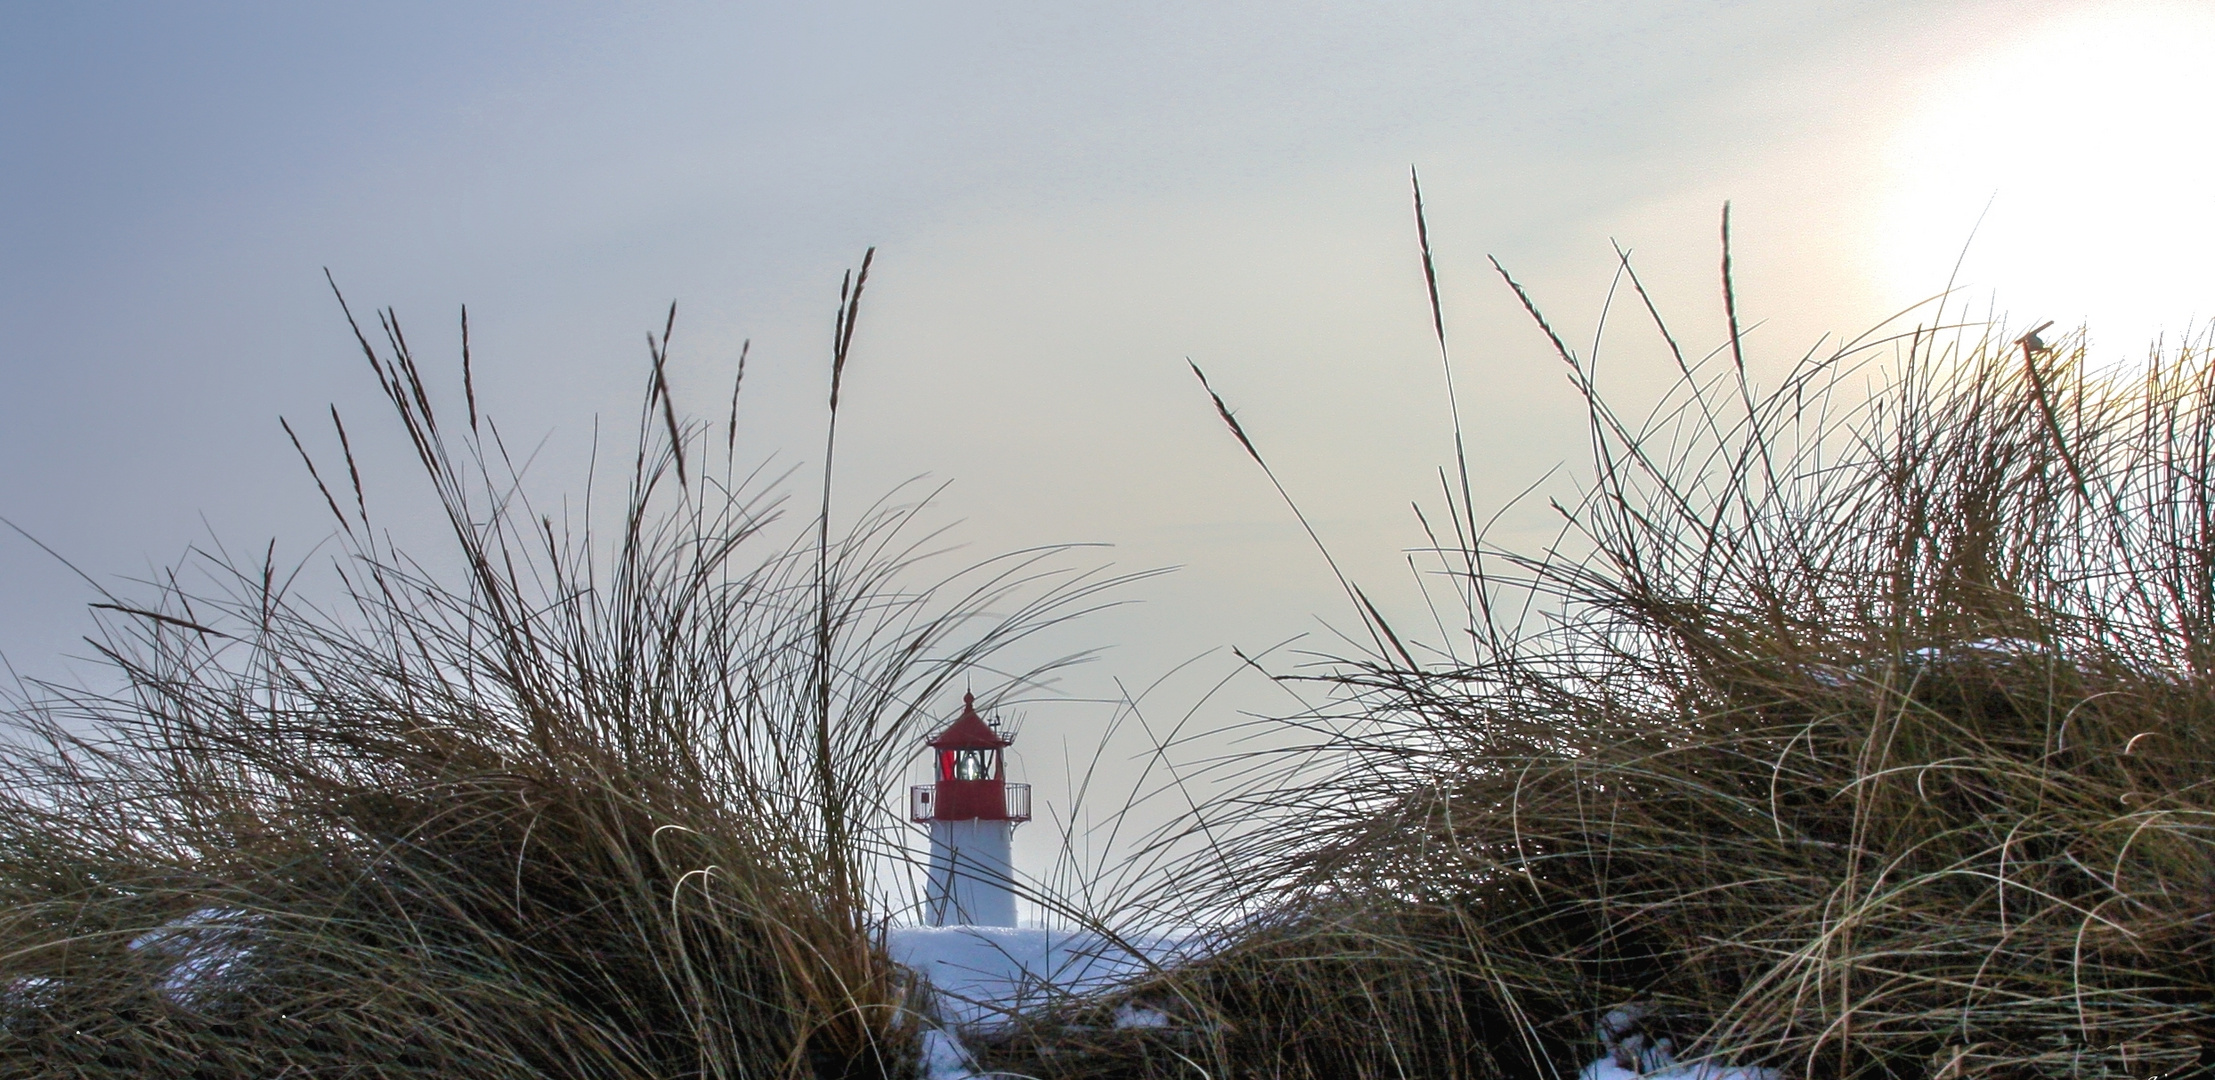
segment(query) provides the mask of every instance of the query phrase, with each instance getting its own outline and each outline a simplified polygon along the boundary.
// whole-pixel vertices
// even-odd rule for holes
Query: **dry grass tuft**
[[[1589,406],[1593,464],[1584,498],[1560,508],[1569,531],[1551,551],[1505,551],[1484,543],[1470,506],[1447,497],[1456,535],[1429,554],[1466,622],[1421,644],[1362,610],[1382,648],[1341,660],[1321,682],[1330,703],[1288,722],[1305,735],[1295,753],[1181,826],[1216,839],[1194,910],[1262,912],[1217,956],[1130,989],[1183,1021],[1167,1029],[1113,1029],[1101,1004],[1042,1018],[998,1047],[1003,1065],[1056,1076],[1569,1077],[1601,1053],[1592,1026],[1602,1011],[1637,1002],[1681,1060],[1773,1067],[1789,1078],[2199,1076],[2215,1065],[2215,366],[2204,344],[2177,350],[2139,374],[2091,370],[2078,337],[2047,350],[2031,338],[1944,347],[1924,330],[1803,362],[1764,394],[1732,349],[1683,368],[1677,389],[1642,419],[1626,419],[1548,331]]]
[[[471,385],[466,427],[438,411],[394,317],[384,313],[382,345],[360,342],[433,490],[454,546],[429,559],[393,550],[369,512],[344,427],[335,432],[353,490],[322,488],[340,528],[336,604],[301,594],[300,569],[202,556],[134,603],[111,598],[97,647],[120,679],[113,695],[51,687],[17,710],[0,772],[0,1075],[72,1077],[871,1077],[912,1073],[920,1002],[881,948],[882,908],[865,883],[903,849],[886,797],[950,684],[1003,647],[1088,605],[1106,581],[1058,572],[1042,551],[925,578],[936,539],[915,529],[913,510],[882,505],[848,529],[780,528],[773,485],[731,470],[730,439],[680,421],[670,401],[660,335],[627,494],[612,536],[535,511]],[[851,302],[841,305],[840,361],[852,336]]]

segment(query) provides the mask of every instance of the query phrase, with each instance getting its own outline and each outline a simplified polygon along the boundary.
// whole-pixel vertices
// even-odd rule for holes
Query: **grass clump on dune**
[[[338,524],[337,602],[300,594],[287,568],[203,557],[138,599],[108,603],[98,649],[121,688],[106,695],[50,688],[15,712],[0,788],[0,1076],[869,1077],[912,1073],[920,1003],[911,979],[883,954],[880,868],[903,844],[885,798],[930,722],[924,711],[976,662],[1082,606],[1101,582],[1057,574],[1035,553],[923,579],[931,537],[915,534],[912,511],[880,506],[849,529],[781,529],[773,485],[729,469],[736,435],[681,423],[663,376],[667,334],[658,342],[627,495],[612,532],[538,513],[469,385],[466,410],[439,411],[391,315],[382,346],[361,345],[433,488],[453,546],[428,560],[392,549],[367,507],[351,447],[309,465]],[[841,308],[838,369],[850,341],[858,286]]]
[[[1547,332],[1589,408],[1593,472],[1551,551],[1499,550],[1455,491],[1445,537],[1427,557],[1456,617],[1427,646],[1363,605],[1375,651],[1340,660],[1320,679],[1330,703],[1291,721],[1305,735],[1289,767],[1245,784],[1183,826],[1219,838],[1204,863],[1241,869],[1193,898],[1203,910],[1261,913],[1216,956],[1133,987],[1132,996],[1180,1018],[1170,1027],[1116,1030],[1099,1006],[1041,1019],[998,1048],[1004,1064],[1064,1076],[1569,1077],[1604,1053],[1594,1023],[1618,1009],[1615,1060],[1638,1073],[1685,1065],[1767,1067],[1786,1077],[2189,1077],[2215,1068],[2215,361],[2192,345],[2131,373],[2090,369],[2081,339],[1937,345],[1929,330],[1803,362],[1766,394],[1749,381],[1736,337],[1705,364],[1685,361],[1662,329],[1683,378],[1655,410],[1627,420],[1591,382],[1586,363]]]

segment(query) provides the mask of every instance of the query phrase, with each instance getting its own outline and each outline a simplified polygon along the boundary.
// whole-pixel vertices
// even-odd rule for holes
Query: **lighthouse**
[[[964,694],[962,714],[927,744],[932,751],[935,782],[910,788],[911,820],[929,824],[931,844],[926,892],[927,915],[932,925],[1016,926],[1016,913],[1011,852],[1013,826],[1030,818],[1030,785],[1006,782],[1004,751],[1011,742],[976,712],[973,694]]]

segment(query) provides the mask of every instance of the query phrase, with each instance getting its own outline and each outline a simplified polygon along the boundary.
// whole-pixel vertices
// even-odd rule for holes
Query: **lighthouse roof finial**
[[[955,721],[928,742],[928,746],[940,749],[999,749],[1010,745],[1011,741],[986,722],[976,710],[973,693],[965,693],[963,711]]]

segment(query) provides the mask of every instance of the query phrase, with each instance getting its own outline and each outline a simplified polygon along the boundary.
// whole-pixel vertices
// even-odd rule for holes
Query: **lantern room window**
[[[998,751],[987,749],[959,749],[942,752],[942,779],[970,781],[989,780],[996,776]]]

